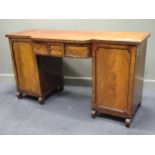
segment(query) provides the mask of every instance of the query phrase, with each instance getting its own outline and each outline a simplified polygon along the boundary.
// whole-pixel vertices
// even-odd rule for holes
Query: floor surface
[[[63,92],[56,93],[51,96],[46,100],[45,105],[38,104],[37,100],[29,98],[25,98],[20,100],[16,99],[15,94],[15,86],[12,82],[11,84],[0,84],[0,134],[8,134],[19,135],[23,134],[25,135],[40,134],[46,135],[44,134],[77,135],[81,134],[84,135],[102,135],[109,134],[113,135],[117,134],[121,135],[130,134],[128,135],[139,134],[155,134],[155,92],[144,89],[142,105],[138,110],[133,120],[130,128],[126,128],[124,125],[124,120],[118,118],[102,115],[93,120],[90,116],[91,108],[91,87],[70,86],[66,86]]]

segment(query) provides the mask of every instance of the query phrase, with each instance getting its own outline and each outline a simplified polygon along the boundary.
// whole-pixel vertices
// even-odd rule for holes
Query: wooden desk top
[[[93,40],[102,41],[110,41],[119,42],[134,43],[138,44],[150,36],[150,34],[146,32],[97,32],[79,31],[75,31],[57,30],[43,30],[36,29],[32,30],[29,30],[15,33],[7,34],[6,37],[13,38],[30,38],[33,40],[48,40],[57,41],[76,42],[88,42]]]

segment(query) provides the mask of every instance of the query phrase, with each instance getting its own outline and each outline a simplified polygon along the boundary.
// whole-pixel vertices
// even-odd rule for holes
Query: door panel
[[[128,86],[129,78],[130,57],[130,54],[128,50],[118,49],[99,48],[95,53],[96,57],[95,56],[96,68],[95,66],[96,77],[95,82],[96,80],[96,103],[97,105],[116,110],[126,111],[127,109]]]
[[[30,43],[14,42],[13,45],[13,49],[15,62],[16,66],[19,89],[27,91],[31,93],[31,92],[35,94],[40,95],[41,94],[40,89],[39,80],[37,64],[35,55],[32,50],[31,44]]]

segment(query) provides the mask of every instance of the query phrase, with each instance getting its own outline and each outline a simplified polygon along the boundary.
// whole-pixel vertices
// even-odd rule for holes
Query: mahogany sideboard
[[[145,64],[145,60],[147,40],[150,34],[145,32],[90,32],[74,31],[52,30],[29,30],[26,31],[8,34],[6,35],[9,39],[16,83],[17,89],[17,97],[22,99],[23,94],[37,97],[40,104],[43,104],[46,96],[55,89],[63,90],[64,82],[63,78],[62,59],[63,57],[78,58],[92,58],[92,68],[93,72],[92,89],[92,110],[91,115],[94,119],[98,113],[102,113],[124,118],[126,127],[130,127],[131,120],[138,106],[140,106],[142,97],[143,81]]]

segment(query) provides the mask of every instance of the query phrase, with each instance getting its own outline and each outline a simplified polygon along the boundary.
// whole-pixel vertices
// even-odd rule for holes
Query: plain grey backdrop
[[[155,68],[154,70],[155,62],[155,53],[154,48],[155,50],[155,20],[142,20],[118,19],[120,20],[114,19],[115,20],[111,19],[110,20],[106,19],[102,19],[98,20],[94,19],[88,20],[87,19],[83,20],[73,20],[75,19],[69,20],[65,19],[61,20],[62,19],[56,20],[12,20],[2,20],[1,18],[0,23],[0,76],[1,80],[4,79],[10,80],[11,74],[13,74],[12,64],[11,59],[8,41],[6,37],[5,39],[5,34],[13,32],[21,31],[29,29],[56,29],[75,30],[98,31],[137,31],[147,32],[151,33],[151,37],[148,40],[147,54],[146,58],[145,77],[145,82],[149,83],[154,84],[155,80]],[[78,59],[66,59],[65,57],[64,62],[64,75],[66,76],[66,80],[72,80],[72,77],[77,77],[81,79],[86,79],[90,80],[89,77],[91,77],[91,59],[86,59],[82,60]],[[72,81],[76,82],[75,80]]]

